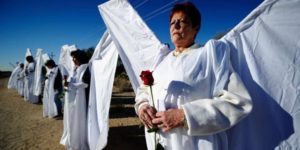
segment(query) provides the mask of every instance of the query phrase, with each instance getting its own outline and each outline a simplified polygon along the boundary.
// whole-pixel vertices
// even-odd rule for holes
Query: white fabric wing
[[[34,77],[35,77],[34,81],[33,88],[34,95],[39,96],[42,92],[42,81],[43,83],[42,74],[42,68],[44,64],[43,60],[42,53],[43,50],[39,48],[38,47],[36,54],[35,61],[36,61]]]
[[[28,64],[28,62],[26,60],[27,55],[28,56],[32,56],[32,54],[30,48],[27,48],[26,51],[24,59],[24,67],[25,69]]]
[[[30,48],[28,48],[26,49],[25,58],[28,56],[32,56],[32,54]]]
[[[251,114],[237,127],[240,130],[233,130],[229,133],[233,136],[230,138],[247,136],[248,141],[242,141],[240,149],[254,149],[258,150],[265,149],[299,149],[300,147],[300,61],[300,0],[294,0],[290,1],[282,0],[271,0],[265,1],[229,33],[222,39],[228,42],[231,47],[231,54],[232,64],[241,77],[250,93],[253,100],[254,108]]]
[[[13,89],[11,88],[17,89],[18,75],[20,72],[21,71],[22,71],[19,65],[18,64],[12,72],[7,85],[8,85],[8,89]]]
[[[140,85],[141,81],[139,76],[142,70],[150,70],[153,65],[153,60],[159,51],[158,50],[166,48],[157,38],[127,1],[119,0],[112,0],[98,6],[102,17],[107,27],[107,29],[113,40],[118,49],[120,56],[130,80],[134,90]]]
[[[110,36],[106,31],[98,44],[92,57],[90,61],[91,69],[91,74],[90,95],[88,107],[88,140],[90,149],[102,149],[106,146],[109,126],[108,124],[109,120],[109,112],[113,83],[117,62],[118,54],[116,48]]]
[[[70,56],[72,50],[76,49],[76,46],[74,45],[68,46],[70,45],[63,45],[61,49],[60,56],[59,55],[59,60],[58,64],[63,66],[67,70],[69,75],[71,75],[72,71],[73,73],[74,64],[72,60],[71,54]]]

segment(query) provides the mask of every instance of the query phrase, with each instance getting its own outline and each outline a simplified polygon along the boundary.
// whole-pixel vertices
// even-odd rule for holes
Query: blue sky
[[[105,26],[99,13],[97,6],[107,0],[17,0],[1,0],[0,3],[0,70],[10,70],[14,69],[8,64],[20,61],[24,61],[24,56],[27,48],[30,48],[34,56],[37,48],[42,48],[44,53],[54,54],[54,61],[58,59],[61,46],[67,44],[76,44],[78,48],[84,48],[95,47],[105,30]],[[239,23],[245,17],[256,7],[263,1],[261,0],[190,0],[200,9],[202,16],[202,26],[197,38],[197,43],[204,43],[219,33],[229,30]],[[162,42],[166,42],[171,43],[169,37],[169,24],[168,22],[170,9],[177,2],[181,2],[184,0],[128,0],[146,22],[150,28]]]

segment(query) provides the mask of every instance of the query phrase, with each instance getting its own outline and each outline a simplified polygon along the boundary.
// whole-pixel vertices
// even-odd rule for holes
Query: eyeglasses
[[[186,18],[182,18],[184,19],[177,19],[171,20],[170,25],[170,26],[174,25],[178,25],[182,26],[191,24],[191,21],[188,19]]]

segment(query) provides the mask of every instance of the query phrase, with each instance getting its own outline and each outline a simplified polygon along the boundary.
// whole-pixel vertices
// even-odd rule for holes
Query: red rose
[[[153,106],[156,110],[153,97],[152,88],[152,86],[154,82],[154,79],[151,71],[147,70],[146,71],[142,71],[140,75],[141,79],[144,83],[144,85],[148,85],[150,89],[151,98],[152,104],[152,108]],[[150,132],[154,132],[155,149],[156,150],[160,150],[158,149],[164,150],[164,148],[161,144],[157,142],[156,135],[157,131],[158,133],[159,128],[158,127],[154,127],[147,130],[149,131],[146,132],[152,133]]]
[[[149,85],[149,86],[153,85],[154,79],[152,75],[152,72],[148,70],[144,71],[142,71],[140,75],[141,79],[144,83],[144,85]]]

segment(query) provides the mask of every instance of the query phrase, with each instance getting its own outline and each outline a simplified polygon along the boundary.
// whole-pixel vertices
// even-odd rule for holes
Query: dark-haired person
[[[35,65],[34,58],[32,56],[28,56],[27,55],[26,60],[28,64],[25,67],[25,72],[24,89],[24,100],[36,104],[34,103],[38,103],[38,96],[35,96],[33,90],[35,89],[33,88],[34,78]]]
[[[137,90],[135,107],[140,119],[147,128],[157,127],[161,129],[160,135],[155,137],[165,149],[172,150],[228,150],[228,143],[226,130],[234,126],[251,112],[252,108],[252,102],[247,90],[239,77],[232,68],[229,56],[229,49],[221,42],[212,40],[208,42],[206,47],[200,47],[195,41],[196,36],[200,28],[201,20],[200,13],[194,5],[189,2],[174,5],[170,17],[170,32],[171,40],[175,47],[175,50],[171,51],[155,64],[159,65],[153,70],[154,84],[152,88],[154,100],[157,110],[151,105],[151,96],[148,87],[142,86]],[[146,133],[147,149],[155,149],[153,133]]]
[[[70,81],[65,85],[68,87],[68,91],[65,96],[64,117],[64,131],[60,143],[70,150],[89,150],[87,139],[87,107],[89,93],[90,77],[90,73],[88,65],[89,60],[85,52],[80,50],[76,50],[71,53],[75,67],[73,72],[70,77]]]
[[[43,116],[52,118],[55,117],[55,118],[62,117],[62,103],[59,96],[62,94],[63,90],[63,82],[66,77],[67,76],[66,71],[62,66],[58,66],[54,61],[55,60],[49,59],[51,60],[46,61],[45,65],[48,69],[47,78],[45,82],[45,85],[43,95]]]

